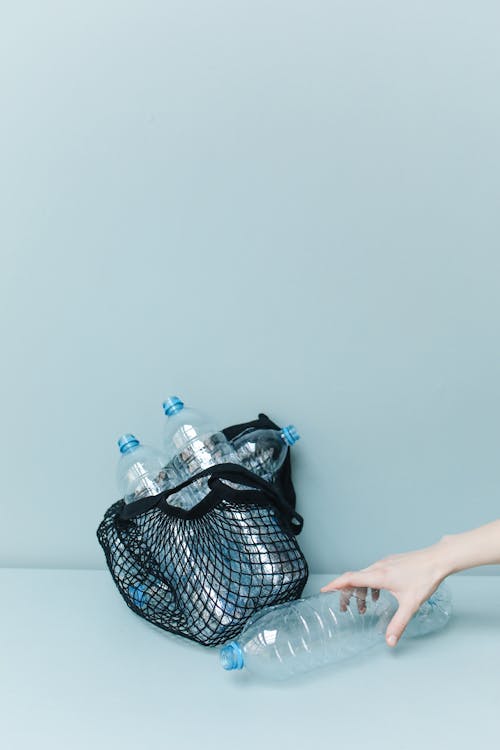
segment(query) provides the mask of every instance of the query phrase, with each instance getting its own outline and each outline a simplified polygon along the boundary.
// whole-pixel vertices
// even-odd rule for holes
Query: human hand
[[[320,590],[324,592],[341,589],[340,604],[341,611],[345,611],[353,594],[357,598],[358,610],[362,615],[366,610],[367,589],[372,588],[371,595],[374,602],[378,599],[380,589],[385,589],[391,592],[398,601],[399,606],[386,630],[386,641],[389,646],[394,647],[398,642],[412,616],[418,609],[435,591],[446,575],[440,561],[440,548],[438,544],[416,551],[391,555],[378,561],[366,568],[353,572],[347,572],[334,579]]]

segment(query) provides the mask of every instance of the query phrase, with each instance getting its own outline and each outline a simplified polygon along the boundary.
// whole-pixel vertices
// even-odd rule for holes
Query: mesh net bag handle
[[[197,473],[181,483],[158,494],[124,505],[119,515],[121,520],[128,521],[157,506],[167,516],[189,519],[199,518],[225,499],[236,503],[264,505],[271,503],[275,508],[283,530],[288,534],[297,535],[301,532],[303,525],[303,518],[282,496],[280,492],[271,484],[259,476],[240,465],[231,463],[215,464]],[[208,483],[210,491],[199,503],[188,511],[168,503],[168,498],[204,476],[209,476]],[[223,483],[225,479],[254,489],[240,489]]]

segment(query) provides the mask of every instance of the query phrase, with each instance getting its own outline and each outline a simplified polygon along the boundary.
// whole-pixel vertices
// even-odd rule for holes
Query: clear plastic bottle
[[[279,430],[267,429],[249,430],[236,437],[232,442],[240,463],[248,469],[258,474],[267,481],[272,482],[284,461],[288,451],[288,447],[293,445],[301,438],[296,429],[293,425],[288,425]]]
[[[150,609],[153,614],[157,613],[159,608],[166,609],[170,607],[175,608],[175,601],[171,588],[164,583],[148,575],[148,583],[134,583],[128,585],[128,593],[133,603],[137,608],[146,612]]]
[[[398,606],[396,597],[382,589],[379,598],[375,603],[367,596],[365,614],[358,613],[357,601],[353,594],[354,603],[348,605],[345,612],[340,611],[340,591],[324,593],[263,609],[248,621],[238,640],[230,642],[220,649],[221,664],[227,670],[246,668],[264,679],[281,680],[332,663],[338,662],[385,641],[385,631]],[[451,597],[447,587],[443,583],[434,594],[417,610],[402,637],[415,637],[439,630],[447,624],[451,613]]]
[[[240,463],[234,448],[222,432],[217,430],[210,418],[197,410],[185,406],[182,400],[176,396],[171,396],[163,404],[164,412],[168,418],[165,423],[163,445],[168,468],[174,473],[177,485],[205,468],[222,463]],[[189,510],[207,495],[208,489],[207,478],[202,478],[175,494],[169,497],[168,502]]]
[[[135,605],[140,609],[144,609],[148,606],[154,606],[160,604],[166,607],[172,606],[173,597],[169,588],[161,581],[149,574],[145,575],[144,569],[120,538],[117,536],[113,539],[110,551],[113,562],[113,574],[120,588],[128,593]]]
[[[160,453],[150,446],[144,445],[132,434],[124,434],[117,440],[120,451],[120,457],[117,468],[117,483],[120,494],[127,503],[149,496],[157,495],[169,486],[172,478],[169,472],[164,469],[165,462]]]

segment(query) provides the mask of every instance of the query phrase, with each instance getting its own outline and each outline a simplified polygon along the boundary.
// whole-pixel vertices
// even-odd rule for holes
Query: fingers
[[[349,587],[341,590],[340,593],[339,603],[341,612],[346,612],[350,603],[351,597],[355,597],[357,605],[358,611],[361,615],[366,613],[366,606],[367,588],[361,587]]]
[[[331,591],[348,587],[373,588],[378,589],[383,587],[380,572],[376,570],[368,569],[355,572],[349,571],[334,579],[319,590],[323,592]]]
[[[341,612],[346,612],[349,605],[351,596],[352,596],[353,590],[352,588],[345,588],[347,589],[342,589],[340,593],[339,606]]]
[[[339,604],[341,612],[346,612],[352,596],[356,596],[358,612],[365,615],[367,608],[366,601],[368,588],[372,588],[371,597],[373,602],[379,601],[380,593],[380,589],[385,587],[384,569],[379,566],[374,565],[369,568],[363,569],[356,572],[349,571],[334,579],[329,583],[320,589],[321,592],[327,592],[341,589]]]
[[[366,610],[366,604],[367,588],[357,587],[354,592],[357,599],[358,612],[361,614],[365,614]]]
[[[396,646],[411,618],[417,608],[407,604],[400,604],[399,607],[386,629],[386,641],[388,645],[392,647]]]
[[[320,589],[321,593],[322,592],[330,591],[350,586],[350,577],[356,574],[351,572],[346,572],[331,581]]]

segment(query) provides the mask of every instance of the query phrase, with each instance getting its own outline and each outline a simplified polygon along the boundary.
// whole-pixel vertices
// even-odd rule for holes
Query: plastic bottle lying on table
[[[340,608],[341,592],[337,590],[266,608],[260,611],[249,620],[237,641],[229,642],[219,650],[221,665],[227,670],[246,669],[262,678],[270,680],[283,680],[328,664],[333,664],[380,644],[385,644],[385,631],[398,607],[396,597],[384,590],[380,591],[379,599],[374,602],[367,596],[365,614],[360,614],[357,607],[357,600],[353,592],[354,603],[348,605],[344,613]],[[431,597],[417,610],[401,638],[419,637],[441,629],[448,623],[451,613],[451,598],[449,590],[445,584],[441,584]]]

